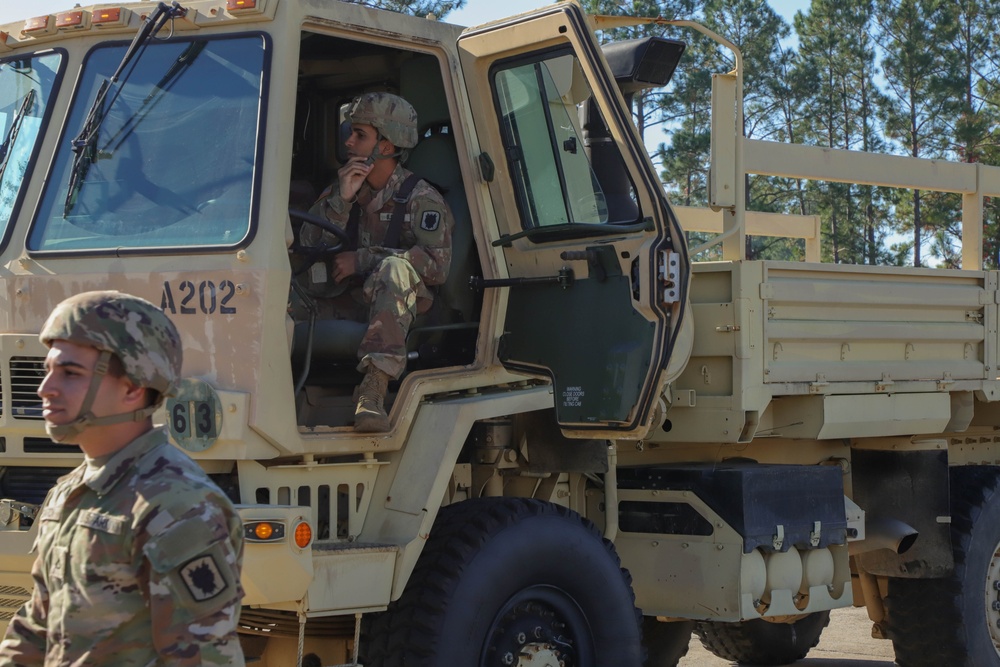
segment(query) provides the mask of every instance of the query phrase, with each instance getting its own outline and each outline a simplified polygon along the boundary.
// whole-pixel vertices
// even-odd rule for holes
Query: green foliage
[[[919,157],[1000,164],[1000,12],[998,3],[975,0],[812,0],[807,11],[797,13],[791,27],[763,0],[706,0],[698,13],[687,0],[635,0],[630,4],[607,0],[585,0],[587,12],[693,19],[732,41],[743,53],[745,102],[744,137]],[[747,178],[747,210],[821,216],[824,261],[861,264],[961,266],[961,195],[757,176]],[[666,139],[651,151],[669,197],[676,205],[706,205],[710,138],[711,76],[733,68],[732,55],[697,33],[672,31],[655,26],[606,33],[606,41],[657,34],[684,39],[689,47],[667,90],[647,91],[632,102],[635,121],[648,142],[651,128],[662,127]],[[803,256],[802,241],[749,237],[747,257],[796,260]],[[1000,201],[989,199],[984,203],[984,258],[986,267],[997,268],[1000,255]],[[704,235],[692,235],[692,245],[704,241]],[[700,259],[717,257],[717,251],[704,253]]]
[[[597,15],[678,18],[686,18],[692,13],[694,6],[693,0],[665,0],[661,2],[650,0],[633,0],[629,3],[612,0],[582,0],[583,7],[588,13]],[[675,80],[665,90],[649,90],[637,92],[632,100],[633,117],[641,138],[645,140],[648,130],[674,121],[678,118],[665,110],[677,88],[677,80],[685,76],[680,70],[675,76]],[[604,32],[601,36],[602,42],[615,42],[652,36],[664,36],[665,28],[661,26],[647,25],[643,26],[615,29]],[[685,57],[686,66],[684,70],[699,69],[691,66],[691,51],[690,46]]]
[[[902,152],[914,157],[947,158],[951,137],[950,128],[962,111],[960,63],[956,53],[950,46],[957,33],[957,25],[952,19],[952,6],[936,0],[878,0],[875,19],[878,29],[876,37],[883,51],[882,65],[888,94],[882,105],[883,130],[888,138],[895,141]],[[942,261],[951,261],[953,254],[945,245],[948,207],[941,208],[942,197],[925,198],[923,192],[911,192],[912,201],[911,214],[913,265],[920,266],[926,231],[930,234],[933,244],[932,255]]]

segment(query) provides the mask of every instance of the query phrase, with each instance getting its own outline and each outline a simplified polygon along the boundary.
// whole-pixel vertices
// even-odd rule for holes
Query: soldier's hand
[[[352,156],[338,171],[338,178],[341,197],[344,201],[352,201],[369,173],[375,164],[370,164],[367,158],[362,156]]]
[[[340,283],[358,273],[358,266],[357,253],[352,251],[338,253],[333,259],[332,273],[335,283]]]

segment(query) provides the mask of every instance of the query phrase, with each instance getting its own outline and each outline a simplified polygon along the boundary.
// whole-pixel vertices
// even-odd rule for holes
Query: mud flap
[[[948,460],[946,450],[903,451],[899,452],[855,449],[852,458],[854,501],[865,510],[867,521],[872,523],[881,519],[895,519],[908,524],[920,533],[913,546],[901,555],[887,549],[880,549],[859,554],[855,558],[859,567],[873,575],[908,578],[934,578],[946,576],[952,572],[954,563],[951,539]]]

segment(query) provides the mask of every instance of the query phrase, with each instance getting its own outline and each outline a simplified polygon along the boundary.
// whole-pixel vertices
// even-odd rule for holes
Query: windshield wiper
[[[205,40],[193,41],[176,60],[143,101],[140,107],[122,126],[114,136],[109,139],[106,145],[112,154],[118,149],[159,103],[163,97],[189,68],[194,64],[198,57],[208,44]]]
[[[0,178],[2,178],[10,158],[11,150],[15,143],[24,118],[32,108],[36,94],[35,90],[31,89],[25,96],[22,101],[20,106],[13,116],[11,121],[11,125],[0,147]]]
[[[122,87],[117,86],[117,91],[109,103],[106,103],[109,92],[118,82],[125,69],[148,44],[151,40],[168,21],[185,16],[188,11],[175,0],[170,6],[161,1],[154,11],[149,14],[123,56],[121,61],[111,77],[103,81],[85,120],[81,132],[72,142],[72,149],[75,154],[70,174],[69,185],[64,207],[64,216],[68,215],[75,206],[79,192],[91,165],[104,155],[96,148],[100,129],[109,108],[113,105]],[[134,68],[134,64],[125,77],[126,82]]]

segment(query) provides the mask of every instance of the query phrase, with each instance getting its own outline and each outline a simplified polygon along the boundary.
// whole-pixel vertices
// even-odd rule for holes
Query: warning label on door
[[[563,399],[561,404],[565,407],[582,407],[582,403],[585,393],[581,386],[572,386],[564,389],[562,393]]]

